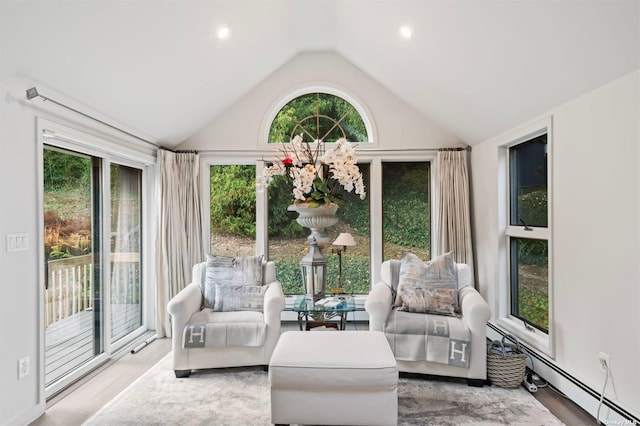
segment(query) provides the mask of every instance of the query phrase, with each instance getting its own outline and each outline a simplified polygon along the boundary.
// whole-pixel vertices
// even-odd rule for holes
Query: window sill
[[[507,317],[502,317],[497,320],[497,325],[514,336],[523,343],[524,343],[542,352],[551,358],[555,358],[550,336],[539,330],[531,331],[525,328],[522,321]]]

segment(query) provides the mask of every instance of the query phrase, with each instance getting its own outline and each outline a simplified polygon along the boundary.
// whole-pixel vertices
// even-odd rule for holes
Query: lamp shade
[[[339,235],[333,243],[333,245],[340,246],[356,246],[356,243],[353,237],[350,233],[340,233]]]

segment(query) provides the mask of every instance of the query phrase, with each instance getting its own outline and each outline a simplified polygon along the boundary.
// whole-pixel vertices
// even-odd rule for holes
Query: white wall
[[[555,331],[555,364],[593,389],[601,391],[605,375],[599,371],[598,353],[609,353],[612,378],[607,388],[606,396],[636,416],[640,414],[640,228],[640,178],[639,174],[640,116],[640,71],[637,71],[549,111],[553,119],[552,163],[553,281],[553,327]],[[478,277],[482,292],[492,304],[495,319],[499,294],[498,282],[501,269],[498,253],[498,244],[502,234],[498,226],[499,205],[498,192],[502,182],[498,182],[498,147],[509,142],[514,130],[473,147],[472,161]]]
[[[7,93],[3,89],[1,103],[2,124],[0,138],[0,198],[2,202],[0,209],[0,293],[0,424],[7,424],[13,420],[24,421],[42,402],[39,393],[38,365],[39,351],[39,322],[38,293],[41,288],[38,284],[36,225],[37,205],[35,122],[33,114],[26,113],[21,105],[7,100]],[[19,233],[29,234],[29,251],[6,253],[6,233]],[[17,363],[19,359],[28,356],[31,361],[31,374],[19,382],[17,375]]]
[[[457,146],[461,144],[451,134],[432,123],[376,81],[339,55],[331,52],[316,52],[297,55],[230,107],[178,147],[180,149],[227,149],[256,150],[259,142],[265,143],[264,138],[260,140],[260,133],[265,115],[274,108],[274,104],[295,90],[303,87],[320,85],[342,90],[362,103],[368,110],[374,120],[380,149],[433,148],[445,146]]]
[[[146,157],[155,156],[155,149],[91,121],[54,105],[37,100],[26,101],[25,90],[35,85],[44,93],[61,102],[101,118],[97,113],[86,106],[78,104],[42,84],[3,71],[0,104],[0,193],[0,424],[28,424],[44,412],[44,395],[41,388],[41,374],[43,370],[40,357],[43,352],[40,332],[43,325],[41,303],[40,299],[44,284],[40,274],[41,259],[39,253],[42,242],[39,232],[40,205],[38,198],[38,146],[36,118],[41,117],[85,133],[113,142],[117,145],[128,145],[121,152],[137,152]],[[27,251],[7,253],[5,235],[10,233],[28,233],[29,247]],[[18,381],[18,360],[24,357],[30,357],[31,374]],[[148,199],[153,204],[153,192]]]

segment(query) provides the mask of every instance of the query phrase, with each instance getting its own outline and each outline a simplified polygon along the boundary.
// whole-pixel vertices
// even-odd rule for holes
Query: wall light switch
[[[7,234],[7,252],[11,252],[28,251],[28,233],[16,233],[14,234]]]

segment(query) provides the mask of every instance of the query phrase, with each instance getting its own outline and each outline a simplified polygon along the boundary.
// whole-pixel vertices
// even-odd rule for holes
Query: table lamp
[[[333,243],[333,245],[338,247],[332,249],[332,253],[338,254],[339,260],[339,284],[342,289],[343,287],[342,260],[342,254],[346,251],[347,247],[357,245],[353,237],[350,233],[340,233],[339,235]]]

